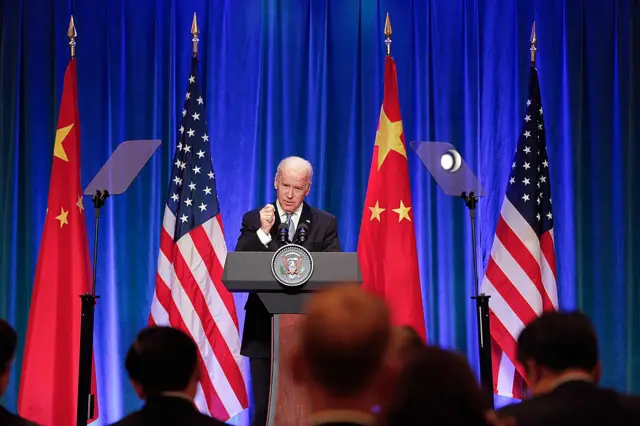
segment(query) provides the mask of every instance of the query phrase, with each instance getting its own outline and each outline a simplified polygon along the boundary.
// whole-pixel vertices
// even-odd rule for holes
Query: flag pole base
[[[95,209],[95,220],[94,249],[92,279],[90,292],[80,295],[82,307],[81,314],[80,344],[78,386],[77,413],[76,426],[87,426],[88,420],[94,417],[95,409],[95,396],[91,392],[93,357],[93,342],[95,311],[95,306],[99,297],[95,293],[96,287],[97,261],[100,211],[109,195],[108,191],[97,190],[92,198]]]
[[[477,253],[475,221],[476,217],[476,206],[479,198],[472,192],[468,193],[464,192],[461,195],[470,213],[472,239],[473,261],[475,294],[472,298],[476,303],[477,328],[479,357],[480,383],[483,390],[487,395],[491,408],[494,408],[494,393],[491,348],[489,302],[490,296],[483,293],[479,293],[479,283],[477,267]]]

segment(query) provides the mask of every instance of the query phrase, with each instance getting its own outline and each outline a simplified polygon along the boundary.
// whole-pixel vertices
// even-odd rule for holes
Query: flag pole
[[[532,68],[536,69],[537,42],[538,42],[535,19],[532,25],[532,27],[530,38],[531,47],[530,48],[530,63]],[[527,388],[527,384],[523,376],[521,381],[520,379],[520,394],[523,398],[526,393]]]
[[[197,21],[196,12],[194,12],[191,29],[193,48],[193,57],[196,58],[198,57],[198,47],[199,37],[198,39],[199,29],[197,23]]]
[[[386,37],[385,42],[387,50],[386,56],[391,56],[391,46],[392,40],[391,42],[392,29],[389,16],[389,14],[387,11],[384,29],[384,33]]]
[[[537,45],[537,41],[538,41],[537,37],[535,20],[533,23],[532,30],[530,38],[531,45],[530,49],[531,55],[530,61],[532,66],[535,67],[536,63]]]
[[[77,33],[76,28],[74,22],[73,15],[71,15],[67,34],[70,40],[68,44],[69,44],[70,48],[70,54],[71,58],[75,58],[75,49],[76,43],[75,38],[77,37]]]
[[[92,270],[92,278],[89,292],[80,295],[81,301],[80,345],[79,356],[78,393],[76,412],[76,426],[86,426],[89,420],[94,416],[95,408],[95,396],[91,392],[92,379],[94,322],[95,318],[95,307],[98,296],[95,291],[96,281],[98,236],[100,209],[109,195],[108,191],[97,191],[92,199],[95,209],[94,252]],[[67,34],[70,39],[69,43],[71,58],[74,60],[77,32],[72,14]]]

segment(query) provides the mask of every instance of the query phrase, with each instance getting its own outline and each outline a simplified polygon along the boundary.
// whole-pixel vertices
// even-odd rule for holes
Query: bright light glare
[[[450,171],[454,165],[454,159],[452,154],[447,152],[447,153],[443,154],[441,158],[441,165],[444,170]]]

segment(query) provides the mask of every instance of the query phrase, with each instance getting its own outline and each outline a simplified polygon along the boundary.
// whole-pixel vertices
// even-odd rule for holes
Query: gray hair
[[[295,156],[290,156],[280,161],[277,167],[277,171],[275,177],[277,179],[283,169],[287,169],[302,170],[306,171],[308,177],[309,183],[311,183],[313,174],[313,168],[310,162],[303,158]]]

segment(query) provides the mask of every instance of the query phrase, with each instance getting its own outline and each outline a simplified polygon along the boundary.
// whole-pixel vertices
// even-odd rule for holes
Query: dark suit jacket
[[[4,407],[0,406],[0,426],[37,426],[37,424],[24,419],[6,410]]]
[[[248,357],[269,358],[271,351],[271,317],[257,295],[250,293],[245,306],[246,314],[241,349],[241,354]],[[341,251],[337,230],[337,221],[334,215],[310,206],[304,201],[298,225],[305,222],[309,228],[308,238],[302,246],[311,252],[332,252]],[[276,210],[276,218],[270,233],[272,240],[266,248],[257,235],[260,225],[259,208],[245,213],[242,222],[241,234],[237,242],[235,251],[275,251],[281,246],[277,239],[277,231],[281,222]]]
[[[511,417],[515,418],[517,426],[570,426],[574,425],[587,426],[607,426],[640,425],[640,398],[618,394],[614,390],[599,388],[593,384],[582,381],[571,381],[562,384],[548,394],[533,398],[520,403],[507,406],[497,411],[498,416]]]
[[[141,410],[132,413],[111,426],[150,426],[154,425],[173,426],[224,426],[226,424],[203,414],[197,411],[193,404],[185,399],[179,397],[167,396],[162,396],[149,399],[145,404]]]

